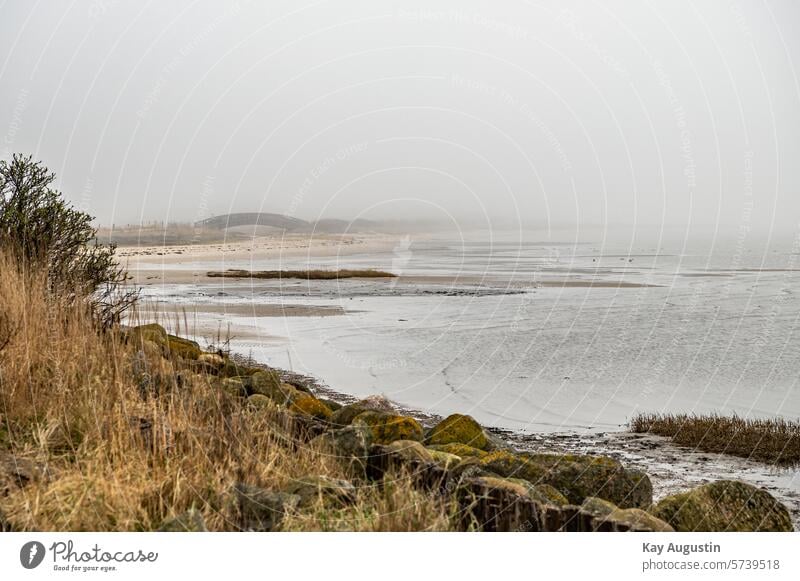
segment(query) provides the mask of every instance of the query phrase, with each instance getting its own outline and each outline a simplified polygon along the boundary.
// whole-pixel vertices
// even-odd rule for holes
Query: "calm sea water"
[[[682,244],[605,244],[591,241],[555,244],[510,235],[461,238],[404,238],[389,251],[313,260],[267,261],[258,263],[186,264],[186,268],[384,267],[410,278],[412,282],[350,281],[316,283],[260,281],[256,284],[227,280],[201,287],[176,285],[147,287],[146,294],[190,307],[212,304],[293,304],[343,307],[345,315],[329,317],[233,317],[233,349],[273,364],[318,376],[336,390],[359,396],[382,394],[404,405],[438,413],[467,412],[486,424],[521,431],[619,430],[638,411],[709,412],[800,418],[800,286],[800,257],[790,244],[753,245],[709,243],[692,247]],[[634,285],[626,288],[572,287],[592,281],[620,281]],[[424,276],[465,276],[459,284],[432,284]],[[221,315],[197,315],[223,323]]]

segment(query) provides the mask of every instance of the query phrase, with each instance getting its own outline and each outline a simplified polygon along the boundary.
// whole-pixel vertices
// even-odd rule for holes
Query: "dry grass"
[[[641,414],[632,420],[630,426],[631,431],[637,433],[650,433],[671,438],[674,443],[709,452],[729,454],[784,466],[797,465],[800,461],[800,422],[778,418],[770,419],[744,419],[737,416],[728,417],[713,415],[702,416],[662,414]]]
[[[353,270],[349,269],[329,270],[281,270],[261,271],[233,270],[223,271],[214,271],[206,273],[208,277],[231,278],[278,279],[334,280],[352,278],[395,278],[396,274],[373,269],[359,269]]]
[[[231,489],[236,481],[278,490],[297,478],[313,475],[355,480],[355,475],[333,455],[292,439],[289,415],[278,411],[254,411],[213,386],[213,377],[182,371],[180,361],[145,354],[123,341],[118,330],[101,335],[93,329],[90,315],[79,307],[65,307],[46,295],[42,277],[19,275],[13,265],[0,254],[0,357],[0,459],[36,466],[39,475],[22,488],[0,478],[0,512],[16,530],[85,531],[131,531],[156,529],[162,521],[194,507],[201,512],[210,530],[236,530],[236,514]],[[396,484],[379,489],[369,485],[359,486],[355,502],[348,509],[332,510],[321,502],[290,516],[284,527],[293,530],[449,530],[449,509],[433,496],[417,491],[405,479]]]

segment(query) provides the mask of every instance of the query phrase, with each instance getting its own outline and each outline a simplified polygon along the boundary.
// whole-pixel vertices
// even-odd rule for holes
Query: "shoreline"
[[[667,437],[648,434],[638,434],[627,431],[612,431],[589,433],[568,432],[528,433],[493,427],[483,426],[486,430],[520,452],[597,455],[611,457],[632,468],[644,471],[652,481],[654,501],[722,478],[745,481],[767,490],[787,507],[796,530],[800,532],[800,493],[794,493],[776,485],[772,477],[788,476],[796,468],[771,466],[767,464],[734,456],[699,451],[673,444]],[[358,397],[332,389],[317,377],[273,367],[240,354],[232,353],[230,357],[250,366],[278,371],[283,381],[298,382],[315,394],[345,406],[359,401]],[[398,413],[414,418],[426,429],[443,420],[444,416],[391,401]],[[708,469],[709,462],[717,468],[712,474]]]

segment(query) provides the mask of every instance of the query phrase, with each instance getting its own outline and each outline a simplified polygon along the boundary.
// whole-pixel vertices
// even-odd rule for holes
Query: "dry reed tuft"
[[[224,278],[282,279],[334,280],[352,278],[396,278],[395,274],[388,272],[372,269],[309,270],[282,270],[260,271],[236,270],[232,269],[225,271],[212,271],[207,273],[208,277]]]
[[[675,444],[691,447],[708,452],[728,454],[783,466],[791,466],[800,463],[800,422],[787,420],[781,418],[759,419],[747,419],[736,416],[668,414],[642,414],[635,417],[630,424],[630,431],[637,433],[650,433],[671,438]]]
[[[144,531],[157,529],[163,521],[193,508],[201,513],[209,530],[237,530],[232,489],[237,481],[278,491],[293,481],[310,475],[355,480],[355,476],[334,456],[291,437],[291,419],[285,412],[252,409],[213,386],[213,377],[189,371],[181,360],[160,357],[125,342],[121,330],[97,331],[89,311],[79,304],[63,304],[47,294],[44,276],[22,272],[0,252],[0,422],[0,457],[35,467],[36,476],[24,486],[0,486],[0,514],[15,530],[84,531]],[[353,506],[336,511],[318,503],[289,516],[285,526],[293,530],[449,530],[449,509],[436,496],[415,490],[407,479],[386,487],[360,486]]]

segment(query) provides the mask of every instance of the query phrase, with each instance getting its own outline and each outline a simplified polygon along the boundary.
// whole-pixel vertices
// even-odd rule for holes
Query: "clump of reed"
[[[756,419],[744,418],[738,416],[670,414],[650,414],[637,415],[630,423],[630,430],[635,433],[649,433],[670,438],[676,444],[690,447],[707,452],[728,454],[782,466],[792,466],[800,463],[800,422],[777,418]]]
[[[218,278],[242,278],[265,279],[297,279],[320,280],[333,280],[353,278],[393,278],[398,276],[389,272],[372,269],[349,269],[327,270],[322,269],[302,270],[280,270],[258,271],[239,270],[231,269],[232,270],[207,272],[207,276]]]

